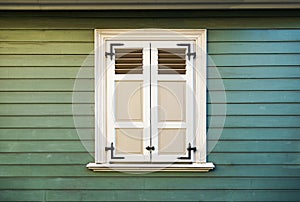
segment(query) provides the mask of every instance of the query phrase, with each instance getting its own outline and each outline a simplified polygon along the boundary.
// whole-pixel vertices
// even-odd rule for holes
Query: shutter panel
[[[150,57],[149,50],[145,47],[149,44],[145,42],[125,41],[115,42],[114,43],[124,44],[121,46],[116,46],[113,50],[113,58],[107,58],[107,104],[108,108],[107,115],[108,126],[107,128],[108,140],[107,145],[114,144],[113,153],[114,157],[111,156],[111,149],[107,153],[107,158],[109,162],[135,162],[148,161],[150,160],[149,153],[145,148],[148,144],[150,133],[149,127],[150,123],[150,105],[150,91],[146,84],[149,83],[147,72],[149,72],[149,59]],[[110,42],[106,46],[111,47]]]
[[[152,153],[152,160],[156,162],[192,162],[194,157],[190,159],[179,159],[180,157],[188,155],[187,149],[190,142],[193,146],[194,133],[193,135],[193,123],[194,119],[193,110],[193,60],[189,61],[188,60],[186,55],[187,51],[185,47],[176,46],[178,42],[171,41],[169,42],[152,42],[151,62],[152,66],[151,77],[151,98],[152,112],[151,116],[152,130],[152,144],[156,146],[157,149]],[[186,44],[192,42],[181,42]]]

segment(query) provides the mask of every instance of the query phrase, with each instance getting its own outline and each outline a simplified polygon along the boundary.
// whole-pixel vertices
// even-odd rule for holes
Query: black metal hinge
[[[125,157],[118,157],[114,156],[114,151],[115,149],[113,145],[113,142],[112,142],[110,147],[105,147],[105,151],[106,151],[110,150],[111,152],[111,159],[125,159]]]
[[[191,146],[190,142],[187,149],[188,153],[188,156],[186,157],[178,157],[178,159],[182,159],[189,160],[191,159],[191,154],[192,156],[191,152],[193,151],[196,152],[197,148],[196,150],[196,147],[191,147]]]
[[[193,52],[192,54],[191,49],[191,44],[177,44],[177,46],[187,46],[188,50],[187,54],[188,58],[189,61],[190,59],[190,58],[192,55],[194,59],[196,56],[196,52]]]
[[[119,43],[111,43],[110,46],[110,52],[105,52],[105,57],[110,56],[111,61],[112,60],[114,55],[116,54],[113,52],[113,46],[122,46],[125,44]]]

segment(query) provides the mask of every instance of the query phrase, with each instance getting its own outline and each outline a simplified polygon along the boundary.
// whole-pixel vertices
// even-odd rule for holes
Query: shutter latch
[[[110,52],[105,52],[105,56],[106,58],[109,54],[111,60],[114,58],[112,57],[116,54],[113,52],[113,46],[122,46],[125,44],[119,43],[111,43],[110,46]]]
[[[196,52],[191,53],[191,44],[177,44],[177,46],[187,46],[188,52],[187,51],[188,60],[190,60],[190,58],[192,55],[194,59],[196,56]]]
[[[147,145],[146,150],[150,151],[154,151],[155,149],[155,147],[153,146],[148,146]]]
[[[118,157],[114,156],[114,151],[115,149],[113,145],[113,142],[112,142],[110,147],[105,147],[105,151],[106,151],[110,150],[111,152],[111,159],[125,159],[125,157]]]
[[[196,147],[191,147],[191,146],[190,142],[187,149],[188,153],[188,156],[186,157],[178,157],[178,159],[189,159],[187,160],[191,159],[191,151],[197,152],[195,151],[197,150]]]

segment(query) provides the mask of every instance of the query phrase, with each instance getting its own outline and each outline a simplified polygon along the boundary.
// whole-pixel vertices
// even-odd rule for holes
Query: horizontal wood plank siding
[[[285,13],[264,17],[260,14],[246,17],[240,12],[236,14],[228,13],[227,17],[202,16],[193,11],[189,17],[186,13],[181,17],[174,18],[174,14],[162,11],[160,19],[154,17],[160,14],[152,13],[149,17],[139,12],[118,14],[114,12],[94,13],[73,12],[68,15],[62,12],[6,12],[0,13],[0,183],[0,201],[241,201],[299,201],[300,167],[300,16],[289,17]],[[216,164],[216,169],[207,173],[158,172],[139,175],[117,172],[92,172],[84,166],[94,160],[92,153],[94,149],[94,57],[93,32],[95,28],[152,28],[207,28],[209,61],[208,74],[208,148],[209,152],[208,159]],[[224,86],[227,100],[223,100],[224,92],[220,87],[220,81]],[[226,117],[222,110],[226,103]]]

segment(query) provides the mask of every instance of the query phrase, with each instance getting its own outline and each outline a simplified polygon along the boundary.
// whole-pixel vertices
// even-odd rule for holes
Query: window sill
[[[89,163],[86,167],[91,170],[96,171],[117,171],[134,172],[139,171],[137,172],[145,171],[143,172],[160,171],[165,171],[170,172],[168,171],[181,172],[207,172],[215,168],[214,164],[210,162],[206,162],[208,163],[203,163],[183,164],[171,164],[167,166],[164,164],[105,164]]]

